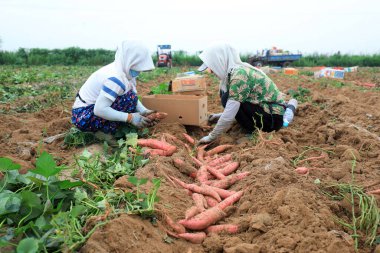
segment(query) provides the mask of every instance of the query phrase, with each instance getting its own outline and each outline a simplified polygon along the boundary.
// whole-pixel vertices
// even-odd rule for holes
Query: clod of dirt
[[[357,150],[353,148],[348,148],[350,149],[346,149],[340,158],[343,161],[352,160],[356,159],[355,160],[360,162],[362,159],[360,154]]]
[[[134,185],[130,182],[128,180],[128,176],[126,175],[124,176],[123,176],[117,179],[114,183],[114,187],[123,188],[134,188]]]
[[[252,202],[250,201],[244,201],[238,208],[238,213],[240,214],[244,214],[248,212],[248,211],[252,206]]]
[[[329,173],[331,177],[335,179],[335,180],[339,180],[345,177],[347,173],[347,169],[346,168],[341,166],[336,166],[338,167],[331,168],[330,173]]]
[[[223,252],[223,242],[220,236],[216,234],[212,233],[211,236],[206,238],[202,244],[205,250],[205,252]]]
[[[227,253],[260,253],[261,249],[261,248],[259,245],[255,244],[242,243],[235,246],[228,248],[224,248],[224,252]]]
[[[278,157],[271,161],[269,164],[265,165],[265,170],[277,170],[282,168],[286,163],[286,162],[284,158],[280,156],[281,157]]]
[[[250,227],[256,230],[258,230],[262,232],[267,232],[268,230],[268,226],[271,226],[272,224],[272,220],[271,216],[267,213],[261,213],[254,215],[251,219],[250,223]]]
[[[228,240],[226,240],[224,247],[224,249],[233,247],[244,242],[243,241],[241,238],[235,236],[233,237],[228,238]]]

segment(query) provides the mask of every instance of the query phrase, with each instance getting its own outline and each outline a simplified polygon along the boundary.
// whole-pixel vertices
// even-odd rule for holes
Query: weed
[[[297,90],[290,89],[288,90],[288,94],[293,98],[297,99],[300,102],[304,102],[311,101],[311,91],[309,89],[298,86]]]
[[[353,237],[355,250],[358,251],[359,239],[363,236],[366,244],[372,245],[377,239],[377,230],[380,223],[380,213],[377,204],[376,199],[372,196],[366,194],[363,188],[355,185],[354,173],[356,166],[356,158],[352,152],[353,159],[351,169],[351,183],[343,183],[330,185],[326,187],[326,194],[335,200],[345,200],[349,202],[351,206],[351,222],[341,219],[337,219],[338,223],[353,231],[351,237]],[[359,215],[356,217],[356,208],[359,208]],[[333,193],[327,192],[332,191]]]

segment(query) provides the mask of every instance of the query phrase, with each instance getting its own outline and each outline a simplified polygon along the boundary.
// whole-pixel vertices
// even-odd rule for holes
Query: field
[[[273,133],[258,132],[248,135],[235,125],[208,149],[221,144],[234,144],[227,152],[240,164],[238,172],[251,172],[248,176],[235,183],[230,189],[236,191],[243,190],[244,194],[238,202],[225,209],[226,217],[217,224],[239,224],[238,234],[211,234],[199,245],[167,235],[167,231],[173,231],[164,219],[167,215],[176,221],[183,219],[186,210],[193,205],[193,200],[184,189],[172,183],[168,176],[173,176],[187,183],[195,182],[192,178],[179,171],[173,164],[173,158],[180,158],[192,165],[191,155],[195,154],[194,148],[190,152],[182,145],[177,145],[177,151],[170,157],[143,158],[136,144],[136,133],[129,133],[127,141],[120,141],[117,147],[110,147],[102,142],[80,146],[82,139],[69,146],[60,138],[49,144],[44,141],[47,137],[69,132],[71,128],[71,108],[77,89],[97,67],[70,67],[56,66],[22,67],[0,66],[0,157],[6,157],[21,165],[21,174],[34,167],[45,178],[33,177],[33,182],[19,180],[25,187],[19,190],[6,186],[10,192],[0,194],[21,194],[21,205],[26,204],[24,217],[8,216],[4,203],[0,203],[0,246],[6,246],[8,250],[28,246],[47,251],[116,252],[183,252],[187,253],[216,252],[356,252],[369,253],[379,249],[379,196],[365,193],[380,188],[380,68],[359,68],[359,72],[347,73],[344,80],[313,79],[313,68],[300,68],[300,74],[292,77],[279,72],[268,74],[282,91],[298,99],[299,105],[294,122],[289,127]],[[176,124],[159,124],[147,131],[137,132],[138,136],[160,139],[168,133],[185,142],[182,133],[186,133],[196,139],[206,135],[208,130]],[[137,88],[140,95],[145,95],[154,87],[175,77],[176,73],[192,69],[184,68],[160,69],[140,75]],[[218,82],[213,76],[207,75],[208,113],[220,112],[222,108],[217,93]],[[1,191],[13,178],[9,168],[15,166],[8,163],[8,171],[2,175]],[[317,168],[304,175],[296,173],[295,168],[302,167]],[[52,196],[51,186],[58,184],[63,197]],[[18,240],[25,237],[37,238],[23,243],[17,247]],[[33,203],[24,196],[45,197]],[[52,172],[41,170],[47,160]],[[130,145],[138,149],[136,154],[126,148]],[[366,82],[376,84],[374,88],[363,86]],[[0,168],[4,172],[5,160],[1,160]],[[76,184],[70,185],[65,179],[75,180]],[[66,203],[70,198],[77,208]],[[129,180],[120,176],[128,174]],[[28,191],[22,196],[21,190]]]

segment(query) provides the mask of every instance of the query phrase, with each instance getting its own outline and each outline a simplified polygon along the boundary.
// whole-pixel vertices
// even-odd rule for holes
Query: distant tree
[[[0,51],[2,48],[2,40],[0,36]]]

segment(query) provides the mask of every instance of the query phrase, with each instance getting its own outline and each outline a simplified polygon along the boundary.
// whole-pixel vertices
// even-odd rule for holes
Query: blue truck
[[[277,66],[286,67],[290,66],[292,62],[299,60],[302,56],[302,54],[298,53],[299,54],[283,53],[276,53],[272,51],[274,50],[263,50],[262,53],[248,58],[248,63],[249,63],[254,66],[260,67],[264,65],[270,65]]]

